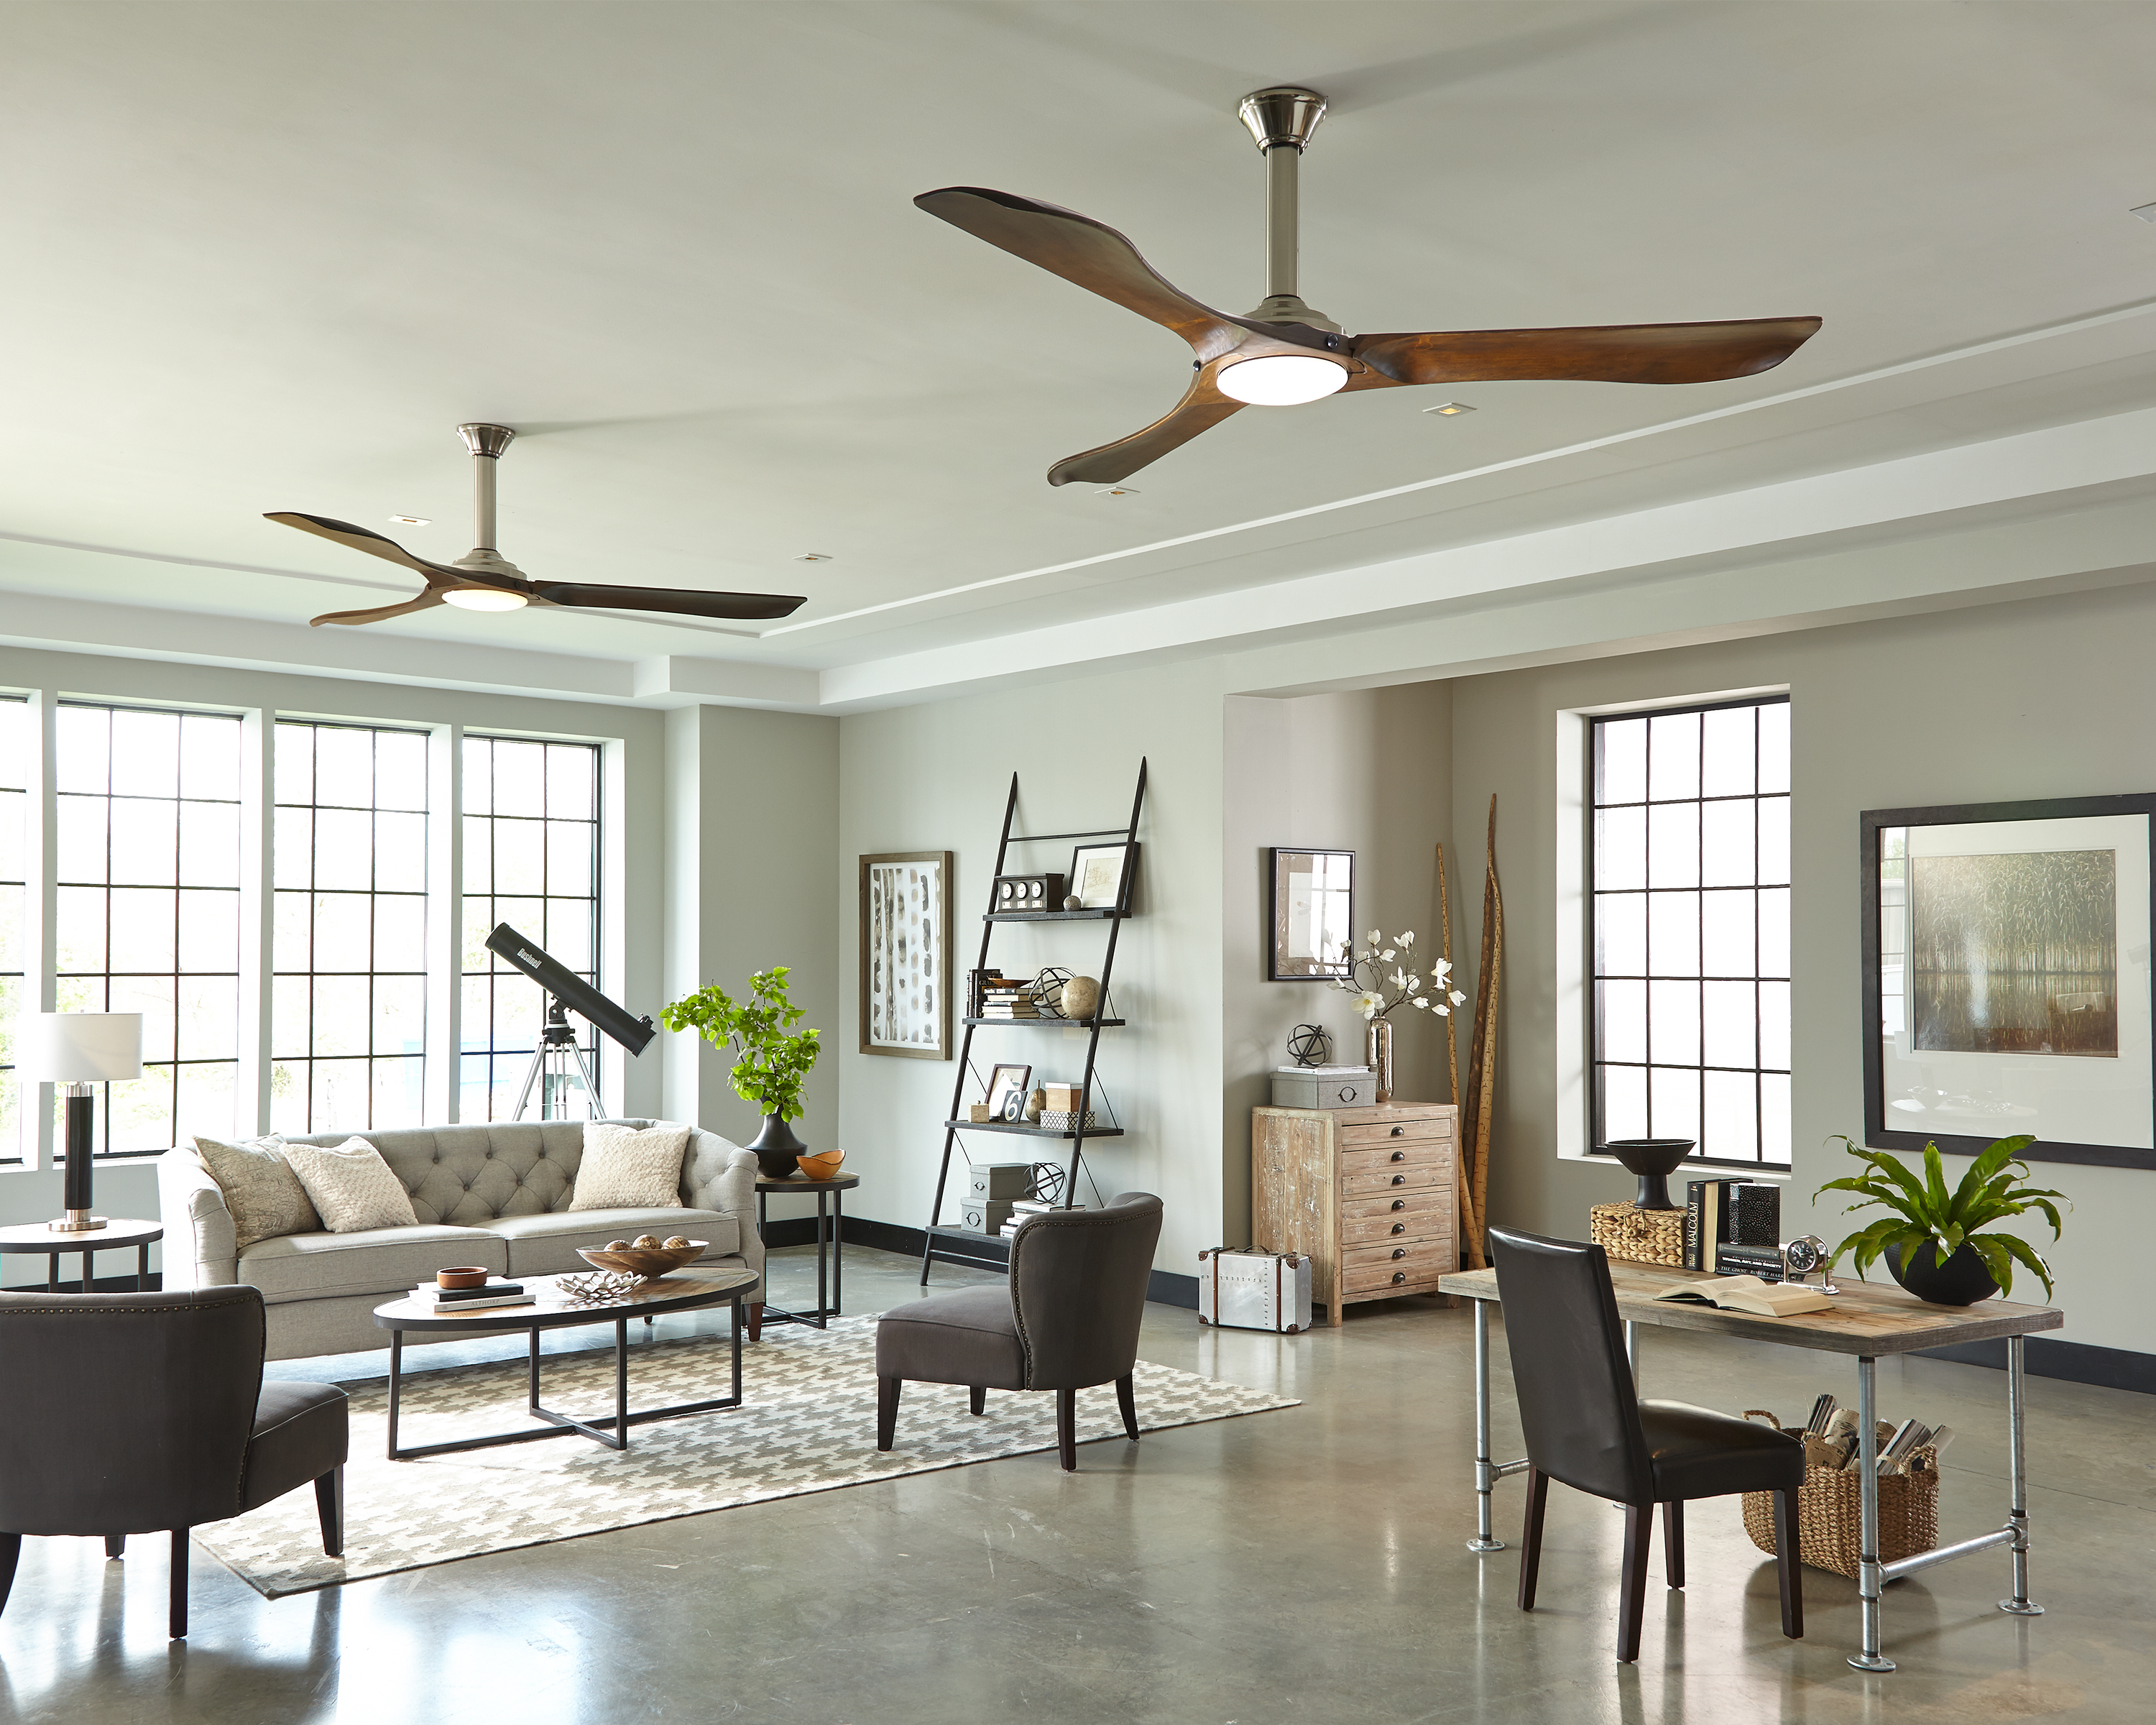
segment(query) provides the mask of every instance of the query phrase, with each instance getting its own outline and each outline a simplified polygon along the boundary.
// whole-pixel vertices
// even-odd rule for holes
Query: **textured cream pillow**
[[[639,1130],[617,1124],[590,1123],[584,1127],[583,1151],[569,1207],[570,1210],[683,1208],[679,1189],[682,1163],[690,1134],[689,1127],[660,1124]]]
[[[370,1142],[355,1135],[339,1146],[326,1147],[287,1142],[283,1151],[328,1231],[342,1233],[418,1224],[407,1189]]]
[[[237,1252],[267,1238],[321,1231],[323,1223],[284,1154],[284,1140],[275,1133],[249,1140],[232,1142],[198,1135],[193,1141],[203,1162],[221,1190],[234,1224]]]

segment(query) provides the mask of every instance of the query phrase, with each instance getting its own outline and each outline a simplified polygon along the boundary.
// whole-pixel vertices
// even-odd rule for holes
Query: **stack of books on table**
[[[480,1310],[535,1304],[536,1297],[521,1283],[490,1277],[486,1283],[475,1288],[444,1289],[430,1281],[420,1284],[414,1289],[413,1297],[422,1305],[433,1305],[439,1313],[457,1310]]]

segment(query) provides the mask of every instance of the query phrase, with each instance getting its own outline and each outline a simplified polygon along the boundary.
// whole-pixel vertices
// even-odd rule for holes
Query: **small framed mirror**
[[[1269,980],[1329,980],[1349,976],[1354,925],[1354,851],[1278,847],[1270,850]]]

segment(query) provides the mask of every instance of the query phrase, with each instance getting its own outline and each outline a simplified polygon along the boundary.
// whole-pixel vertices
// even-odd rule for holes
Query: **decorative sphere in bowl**
[[[645,1281],[657,1280],[694,1260],[707,1249],[708,1242],[690,1241],[677,1246],[634,1246],[619,1250],[603,1248],[578,1249],[579,1256],[597,1268],[613,1272],[632,1275]]]
[[[827,1180],[837,1176],[846,1153],[844,1150],[834,1150],[797,1158],[800,1173],[811,1180]]]

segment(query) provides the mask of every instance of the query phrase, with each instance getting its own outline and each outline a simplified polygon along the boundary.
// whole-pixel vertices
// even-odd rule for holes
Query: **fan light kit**
[[[1285,85],[1251,92],[1237,110],[1263,156],[1266,170],[1265,297],[1250,313],[1237,316],[1199,303],[1158,275],[1125,235],[1086,216],[1021,196],[976,187],[949,187],[919,195],[913,202],[927,213],[1177,332],[1194,351],[1194,372],[1183,398],[1165,417],[1130,436],[1056,463],[1047,474],[1050,484],[1114,482],[1127,478],[1246,406],[1301,406],[1339,393],[1414,385],[1536,379],[1671,384],[1719,381],[1754,375],[1781,363],[1821,326],[1820,318],[1352,336],[1302,300],[1297,289],[1300,159],[1327,109],[1322,94]],[[1473,411],[1460,403],[1445,403],[1439,413]]]
[[[368,624],[443,604],[473,612],[507,612],[536,605],[655,612],[721,619],[759,619],[784,618],[805,603],[805,597],[540,581],[527,577],[496,550],[496,464],[516,434],[511,427],[471,422],[456,428],[474,459],[475,547],[449,565],[423,559],[381,535],[342,521],[294,511],[269,513],[266,518],[400,565],[421,575],[427,585],[417,597],[397,604],[315,617],[311,624]],[[413,525],[427,525],[417,517],[397,516],[391,519]]]

